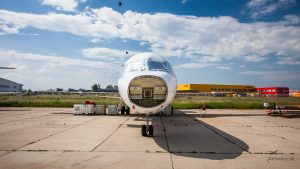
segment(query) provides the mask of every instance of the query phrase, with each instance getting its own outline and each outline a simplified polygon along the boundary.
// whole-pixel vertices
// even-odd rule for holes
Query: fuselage
[[[174,98],[176,94],[176,90],[177,80],[172,68],[169,63],[164,59],[160,57],[156,56],[152,53],[142,53],[134,56],[129,59],[123,66],[123,71],[121,76],[118,81],[119,92],[121,97],[124,102],[131,110],[131,112],[140,113],[156,113],[164,109],[171,103]]]

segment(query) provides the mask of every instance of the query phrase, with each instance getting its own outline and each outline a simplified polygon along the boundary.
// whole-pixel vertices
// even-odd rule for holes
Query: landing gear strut
[[[125,111],[125,106],[122,106],[121,111],[121,115],[124,115]]]
[[[130,113],[130,108],[127,106],[126,105],[125,112],[128,116]]]
[[[146,125],[142,125],[141,132],[142,136],[146,137],[147,136],[153,136],[154,132],[153,127],[153,125],[149,125],[149,119],[150,121],[149,115],[147,112],[146,117]]]

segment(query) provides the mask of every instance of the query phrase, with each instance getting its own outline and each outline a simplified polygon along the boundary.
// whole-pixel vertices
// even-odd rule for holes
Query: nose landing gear
[[[153,136],[154,132],[153,127],[153,125],[149,125],[149,119],[150,121],[149,114],[146,114],[146,125],[142,125],[141,132],[142,136],[146,137],[147,136]]]

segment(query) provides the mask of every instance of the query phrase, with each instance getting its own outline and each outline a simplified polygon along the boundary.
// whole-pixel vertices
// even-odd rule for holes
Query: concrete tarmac
[[[141,137],[140,125],[145,124],[145,117],[136,115],[110,116],[103,115],[99,116],[73,116],[72,109],[54,108],[0,108],[0,169],[21,168],[116,168],[136,169],[145,168],[154,169],[221,168],[299,168],[300,164],[300,119],[290,119],[279,117],[269,117],[264,110],[208,110],[205,117],[199,115],[204,114],[198,110],[176,110],[174,116],[151,116],[154,127],[154,137]]]

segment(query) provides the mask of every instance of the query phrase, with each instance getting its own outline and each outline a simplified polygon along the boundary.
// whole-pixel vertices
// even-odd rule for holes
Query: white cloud
[[[274,64],[265,64],[261,66],[265,69],[274,69],[280,67],[278,65]]]
[[[146,42],[140,42],[140,46],[145,46],[149,43]]]
[[[111,60],[123,60],[135,54],[140,53],[136,51],[129,51],[121,50],[106,48],[88,48],[86,49],[82,49],[82,55],[88,58],[100,59]]]
[[[4,70],[0,72],[0,76],[17,82],[23,84],[26,89],[30,88],[36,90],[43,90],[52,88],[63,87],[64,89],[71,88],[81,88],[90,89],[90,86],[95,83],[100,83],[103,85],[112,84],[116,84],[116,77],[118,73],[118,67],[122,67],[116,64],[98,61],[94,61],[64,57],[28,53],[11,50],[6,50],[0,49],[0,64],[16,67],[18,69],[8,70]]]
[[[279,61],[276,63],[283,65],[300,65],[300,58],[298,57],[292,56],[294,57],[279,57]]]
[[[218,66],[215,68],[223,70],[230,70],[232,68],[228,66]]]
[[[263,16],[271,14],[279,10],[284,10],[294,6],[297,4],[295,0],[250,0],[246,5],[247,9],[248,8],[251,18],[256,19],[263,17]]]
[[[66,67],[70,66],[81,67],[85,67],[101,69],[111,67],[107,63],[99,61],[89,61],[80,59],[76,59],[64,57],[52,56],[48,55],[44,55],[28,53],[24,53],[12,50],[0,50],[0,60],[11,59],[13,58],[17,60],[25,60],[33,62],[41,62],[46,65],[52,67],[59,67],[57,66]]]
[[[181,3],[184,4],[188,2],[188,0],[182,0]]]
[[[196,62],[206,63],[217,62],[232,59],[245,59],[248,61],[262,61],[271,55],[300,58],[300,27],[294,24],[299,22],[299,16],[286,16],[284,20],[276,22],[265,22],[243,23],[231,17],[205,17],[183,16],[166,13],[157,13],[153,14],[128,11],[122,14],[110,8],[104,7],[97,9],[88,9],[80,13],[74,14],[58,14],[56,13],[42,14],[18,13],[5,10],[0,10],[0,31],[3,34],[20,33],[23,28],[30,27],[52,31],[65,32],[76,35],[90,38],[93,42],[97,43],[106,39],[117,38],[124,40],[131,40],[143,42],[140,44],[149,46],[149,50],[159,55],[167,57],[184,57]]]
[[[122,14],[118,13],[120,12],[115,11],[111,8],[105,7],[97,9],[91,9],[90,14],[98,20],[102,21],[106,23],[112,24],[112,25],[116,26],[120,25],[122,18]]]
[[[244,59],[248,62],[260,62],[267,59],[266,58],[266,57],[261,56],[256,54],[252,54],[245,56],[245,58]]]
[[[203,68],[211,66],[213,66],[216,64],[201,63],[184,63],[186,64],[182,64],[174,67],[175,68],[181,68],[194,69]]]
[[[242,71],[244,72],[240,72],[240,74],[245,75],[251,75],[255,76],[264,75],[272,73],[273,73],[275,72],[267,71]]]
[[[214,62],[221,61],[221,57],[217,56],[212,56],[206,55],[201,58],[204,62],[208,61],[209,62]]]
[[[91,41],[93,43],[98,43],[102,42],[102,40],[98,38],[92,38]]]
[[[0,31],[0,35],[3,34],[14,34],[19,33],[19,29],[21,29],[21,26],[9,27],[8,23],[6,26],[6,24],[2,24],[1,26],[0,24],[0,30],[4,31],[1,33]]]
[[[275,82],[287,80],[300,80],[300,75],[299,77],[300,71],[296,71],[278,70],[273,70],[275,71],[269,70],[271,71],[244,71],[239,73],[242,75],[256,76],[259,79],[274,81]]]
[[[287,15],[283,18],[285,18],[285,21],[282,22],[286,24],[295,25],[300,24],[300,17],[296,15]]]
[[[186,63],[184,64],[183,64],[175,66],[176,69],[180,68],[191,69],[197,69],[209,67],[213,67],[221,70],[230,70],[231,68],[230,66],[218,64],[212,63]]]
[[[2,33],[10,34],[13,33],[18,33],[20,29],[31,26],[39,29],[71,33],[72,34],[80,36],[84,36],[96,38],[104,38],[119,37],[118,28],[111,24],[99,19],[94,16],[89,16],[85,13],[70,15],[72,14],[61,14],[53,13],[38,15],[39,14],[22,13],[18,13],[5,10],[0,10],[0,31],[2,28]]]
[[[79,3],[83,3],[87,1],[88,0],[41,0],[41,4],[44,5],[52,6],[53,7],[57,9],[58,10],[71,11],[75,11],[75,10]]]

